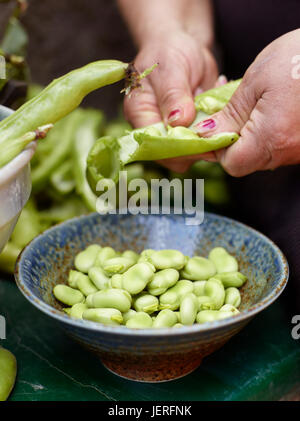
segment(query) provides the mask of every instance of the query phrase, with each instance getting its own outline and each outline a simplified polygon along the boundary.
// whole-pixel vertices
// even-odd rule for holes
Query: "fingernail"
[[[210,130],[214,128],[215,128],[216,124],[215,120],[211,119],[207,119],[202,121],[196,125],[197,130],[202,131]]]
[[[168,116],[168,123],[174,122],[175,121],[179,119],[180,117],[181,111],[180,109],[176,109],[172,111],[171,111],[169,115]]]
[[[218,78],[217,82],[218,86],[221,86],[227,83],[228,81],[226,76],[224,75],[220,75]]]
[[[195,91],[195,94],[194,95],[196,96],[204,92],[204,91],[201,87],[197,87]]]

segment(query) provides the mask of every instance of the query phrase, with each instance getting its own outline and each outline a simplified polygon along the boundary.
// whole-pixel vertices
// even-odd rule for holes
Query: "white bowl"
[[[35,151],[36,146],[36,142],[32,142],[15,158],[9,163],[0,169],[0,253],[9,239],[17,221],[21,211],[25,205],[30,195],[31,191],[30,165],[30,161]],[[6,107],[0,105],[0,121],[14,112]]]

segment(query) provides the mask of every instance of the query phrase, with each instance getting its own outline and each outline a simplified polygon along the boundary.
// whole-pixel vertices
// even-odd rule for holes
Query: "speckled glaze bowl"
[[[141,215],[110,215],[102,216],[94,214],[73,219],[52,228],[36,238],[25,248],[20,257],[16,268],[15,277],[19,288],[28,301],[50,317],[74,339],[99,355],[103,364],[114,373],[129,379],[148,382],[166,381],[181,377],[195,370],[200,364],[203,358],[224,345],[231,337],[237,333],[256,315],[276,300],[285,287],[288,277],[288,266],[285,258],[276,245],[260,233],[242,224],[230,219],[212,214],[206,213],[204,223],[198,226],[189,226],[185,225],[183,216]],[[188,326],[177,329],[172,328],[136,330],[123,327],[110,327],[92,322],[68,318],[52,294],[53,287],[59,283],[66,283],[69,270],[73,267],[74,257],[77,253],[93,243],[112,247],[119,251],[130,249],[140,252],[146,248],[160,249],[171,248],[180,250],[187,255],[201,255],[206,256],[212,247],[222,246],[237,257],[241,271],[248,276],[248,280],[241,289],[242,299],[241,313],[231,318],[207,324]]]

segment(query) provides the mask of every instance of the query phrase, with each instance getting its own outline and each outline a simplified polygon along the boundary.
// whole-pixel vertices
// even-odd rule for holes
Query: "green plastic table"
[[[0,280],[0,314],[5,316],[7,325],[6,340],[0,340],[0,344],[13,352],[18,360],[18,375],[15,387],[10,397],[12,401],[144,401],[213,401],[278,400],[300,382],[300,340],[294,340],[291,336],[292,325],[290,315],[286,315],[282,297],[248,324],[243,331],[233,338],[221,349],[205,359],[198,369],[184,378],[165,383],[149,384],[127,381],[107,371],[98,358],[71,340],[45,315],[28,303],[19,291],[12,278],[1,275]]]

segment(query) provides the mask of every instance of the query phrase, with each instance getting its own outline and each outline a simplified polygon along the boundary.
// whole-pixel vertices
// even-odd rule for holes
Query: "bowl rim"
[[[127,336],[154,337],[163,337],[166,335],[178,336],[202,332],[212,331],[228,327],[235,324],[245,323],[249,321],[257,314],[268,307],[281,295],[287,284],[289,276],[289,268],[287,260],[284,254],[274,242],[265,235],[253,228],[243,223],[228,217],[209,212],[205,212],[205,217],[207,216],[239,225],[262,238],[275,252],[279,259],[281,270],[280,278],[276,287],[260,302],[253,305],[246,310],[229,318],[202,324],[194,324],[190,326],[182,326],[179,330],[172,327],[156,329],[151,328],[145,329],[138,329],[128,328],[124,326],[108,326],[98,323],[90,321],[72,318],[41,300],[32,293],[23,282],[22,275],[22,264],[28,251],[43,236],[60,229],[66,225],[70,225],[77,221],[87,219],[99,214],[96,212],[79,216],[57,224],[44,231],[32,240],[22,251],[18,257],[15,267],[14,275],[17,286],[26,299],[34,306],[44,313],[58,321],[76,328],[90,330],[94,332]],[[146,217],[161,217],[161,213],[156,215],[147,215]],[[178,219],[184,215],[171,215]],[[116,215],[122,217],[129,215],[121,215]],[[131,215],[133,218],[137,215]]]
[[[0,187],[8,182],[13,179],[17,178],[18,173],[29,163],[35,151],[37,145],[36,141],[33,141],[12,160],[0,169]],[[7,114],[1,121],[14,113],[14,110],[0,104],[0,110],[4,111]]]

